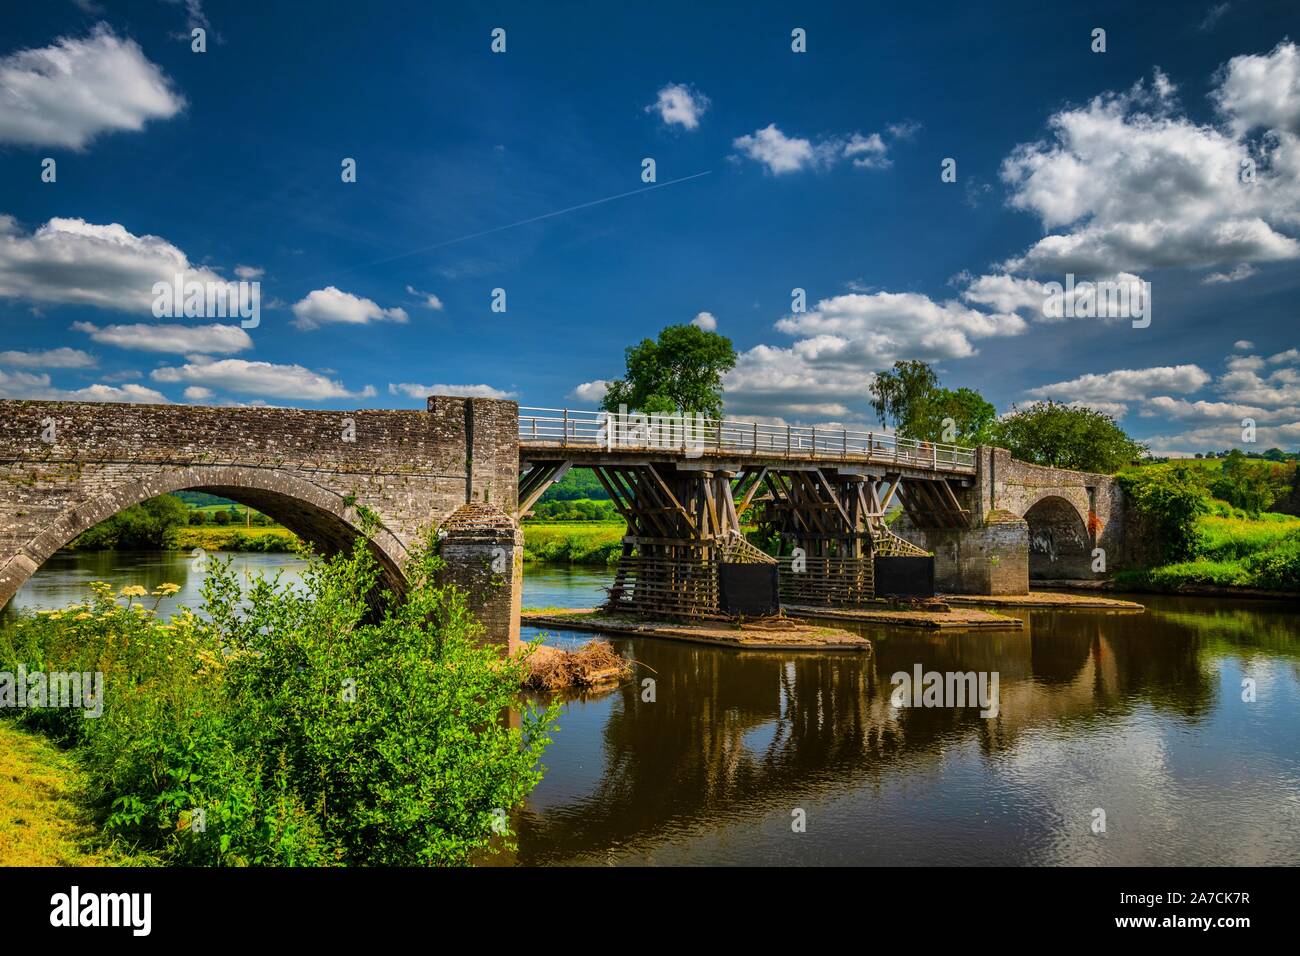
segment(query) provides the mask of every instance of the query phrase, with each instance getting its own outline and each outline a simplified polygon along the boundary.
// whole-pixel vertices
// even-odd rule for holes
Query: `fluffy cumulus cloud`
[[[100,24],[85,38],[64,37],[43,48],[21,50],[0,59],[0,142],[29,146],[44,146],[82,149],[100,134],[118,131],[140,131],[149,120],[171,118],[184,108],[185,101],[158,67],[148,59],[134,40],[118,38],[108,26]]]
[[[0,351],[0,366],[23,368],[68,369],[85,369],[94,367],[97,363],[95,357],[83,351],[67,347],[53,348],[55,349],[20,351],[14,350]]]
[[[710,105],[709,99],[698,91],[685,84],[669,83],[659,90],[655,102],[646,107],[646,112],[657,114],[665,125],[671,126],[675,125],[687,130],[694,130],[699,127],[701,118]]]
[[[1266,55],[1235,57],[1219,73],[1211,98],[1219,112],[1218,124],[1195,123],[1180,111],[1174,86],[1158,69],[1150,82],[1139,82],[1127,91],[1101,95],[1082,106],[1063,109],[1049,120],[1050,137],[1018,147],[1003,163],[1001,174],[1010,191],[1010,205],[1035,215],[1050,233],[1004,264],[1011,273],[1102,275],[1173,267],[1234,269],[1238,279],[1247,277],[1241,266],[1300,258],[1300,245],[1291,233],[1300,217],[1300,87],[1296,79],[1297,49],[1286,41]],[[1249,132],[1267,130],[1267,137],[1247,139]]]
[[[1183,456],[1202,451],[1241,447],[1243,420],[1249,419],[1257,425],[1257,441],[1262,446],[1293,446],[1300,437],[1300,349],[1290,349],[1267,356],[1239,353],[1253,346],[1243,339],[1234,345],[1237,354],[1227,355],[1224,372],[1216,377],[1194,364],[1137,369],[1119,369],[1029,389],[1026,394],[1033,398],[1058,400],[1074,405],[1086,405],[1120,418],[1134,406],[1142,419],[1157,419],[1184,429],[1146,438],[1154,454]]]
[[[717,327],[717,321],[715,316],[711,313],[707,311],[700,311],[690,323],[706,331],[716,331]]]
[[[873,373],[853,363],[815,365],[791,348],[760,345],[739,354],[735,368],[724,378],[726,415],[753,418],[783,424],[787,421],[824,421],[849,415],[849,403],[860,403],[874,377]]]
[[[789,347],[759,345],[741,354],[725,381],[728,413],[773,416],[793,415],[805,420],[849,415],[850,404],[860,404],[875,371],[889,367],[895,360],[917,358],[933,361],[976,355],[978,340],[1020,334],[1026,327],[1024,320],[1013,313],[979,311],[956,301],[938,302],[918,293],[850,293],[819,301],[811,311],[786,315],[775,327],[794,339]]]
[[[571,397],[587,403],[598,404],[602,402],[608,390],[609,384],[608,380],[598,379],[593,381],[582,383],[573,389]]]
[[[313,291],[291,307],[295,316],[294,325],[302,330],[311,330],[326,324],[367,324],[371,322],[388,321],[403,323],[408,322],[408,314],[399,307],[384,309],[372,300],[344,292],[333,286]]]
[[[1104,402],[1116,403],[1140,400],[1155,392],[1194,393],[1209,383],[1212,377],[1196,364],[1136,369],[1120,369],[1104,373],[1090,373],[1071,380],[1054,383],[1029,389],[1026,394],[1034,398],[1058,400],[1063,402],[1078,401],[1089,403]]]
[[[292,400],[321,401],[332,399],[373,397],[376,391],[368,385],[359,392],[350,391],[338,381],[298,365],[286,365],[236,359],[213,360],[197,357],[182,366],[154,368],[150,377],[156,382],[164,384],[181,384],[239,394]]]
[[[485,384],[471,384],[461,385],[447,384],[389,383],[388,388],[389,395],[400,396],[421,400],[433,395],[477,398],[512,399],[516,397],[516,393],[499,389]]]
[[[975,340],[1020,334],[1026,327],[1023,319],[1012,313],[978,311],[953,300],[939,302],[919,293],[874,292],[869,294],[853,293],[820,300],[811,311],[787,315],[777,323],[777,329],[798,338],[793,351],[815,365],[854,362],[869,369],[882,368],[899,359],[938,360],[973,356],[976,352]]]
[[[193,266],[184,252],[161,237],[149,235],[137,236],[118,223],[104,225],[89,223],[79,218],[53,218],[33,232],[24,231],[13,217],[0,214],[0,298],[20,299],[42,304],[85,305],[122,311],[152,314],[154,282],[172,282],[179,273],[186,281],[219,282],[227,281],[208,268]]]
[[[94,342],[120,348],[168,354],[202,354],[221,355],[237,353],[253,347],[252,338],[240,326],[215,324],[208,325],[150,324],[145,323],[101,326],[86,322],[76,322],[71,328],[89,335]]]

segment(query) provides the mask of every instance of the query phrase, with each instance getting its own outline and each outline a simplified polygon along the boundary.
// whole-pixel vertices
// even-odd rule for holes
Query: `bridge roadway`
[[[873,465],[914,477],[969,476],[976,472],[976,449],[953,444],[922,442],[882,432],[813,426],[777,425],[749,421],[704,419],[678,415],[649,417],[585,410],[520,407],[519,414],[519,446],[522,460],[563,458],[585,466],[605,462],[657,461],[681,464],[736,469],[741,464],[784,468]]]

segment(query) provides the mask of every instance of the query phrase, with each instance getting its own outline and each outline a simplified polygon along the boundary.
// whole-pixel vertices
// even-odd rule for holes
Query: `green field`
[[[622,521],[612,522],[581,521],[566,522],[558,521],[539,522],[526,521],[523,526],[524,536],[524,560],[530,562],[548,562],[605,565],[613,563],[620,552],[622,538],[626,531],[626,526]]]
[[[1118,571],[1115,577],[1116,586],[1163,591],[1191,590],[1207,587],[1247,588],[1293,592],[1300,591],[1300,517],[1263,509],[1286,506],[1293,496],[1294,465],[1253,460],[1208,459],[1147,465],[1130,472],[1174,485],[1181,484],[1180,494],[1199,500],[1198,512],[1190,520],[1190,545],[1179,558],[1150,568]]]
[[[290,552],[295,550],[299,540],[290,530],[279,526],[263,527],[254,526],[248,528],[241,524],[222,527],[214,525],[188,526],[176,529],[176,549],[188,552],[195,548],[213,551]]]

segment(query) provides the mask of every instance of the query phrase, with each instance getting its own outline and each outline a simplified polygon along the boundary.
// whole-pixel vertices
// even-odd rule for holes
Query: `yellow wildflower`
[[[145,596],[148,592],[144,587],[137,585],[132,585],[121,588],[120,595],[126,597],[138,597]]]

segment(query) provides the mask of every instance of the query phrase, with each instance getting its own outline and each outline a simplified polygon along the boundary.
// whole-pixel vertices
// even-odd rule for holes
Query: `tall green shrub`
[[[1121,473],[1119,481],[1142,517],[1146,520],[1157,539],[1157,545],[1164,563],[1189,560],[1195,555],[1197,541],[1196,518],[1210,510],[1203,477],[1194,467],[1174,466],[1166,469],[1143,468]]]

